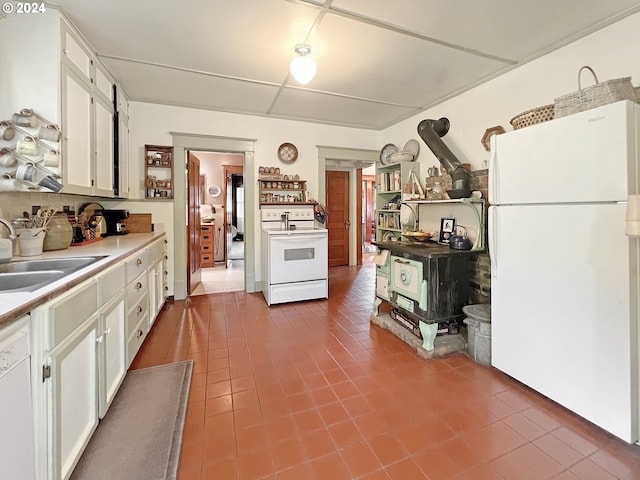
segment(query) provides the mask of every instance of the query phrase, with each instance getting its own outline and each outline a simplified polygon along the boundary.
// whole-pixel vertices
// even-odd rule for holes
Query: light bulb
[[[295,50],[298,56],[293,59],[290,64],[290,72],[299,84],[307,84],[315,75],[317,70],[317,68],[315,61],[306,55],[310,52],[310,47],[303,45],[297,45]]]

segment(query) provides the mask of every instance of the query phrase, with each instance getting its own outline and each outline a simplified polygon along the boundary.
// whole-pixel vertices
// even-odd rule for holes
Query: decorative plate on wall
[[[208,191],[209,194],[214,197],[218,197],[221,193],[221,189],[220,187],[216,185],[211,185],[213,186],[209,186]]]
[[[292,163],[296,160],[298,156],[298,151],[294,144],[288,143],[283,143],[278,149],[278,158],[282,161],[286,163]]]

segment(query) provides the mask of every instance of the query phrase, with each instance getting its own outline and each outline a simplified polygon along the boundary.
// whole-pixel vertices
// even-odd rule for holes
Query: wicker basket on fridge
[[[554,119],[554,104],[549,104],[522,112],[511,119],[510,122],[514,130],[519,129]]]
[[[554,106],[555,118],[562,117],[622,100],[630,100],[636,102],[640,101],[640,90],[633,87],[630,77],[614,79],[603,82],[599,82],[594,70],[588,66],[582,66],[578,73],[578,91],[567,94],[554,99]],[[590,71],[593,76],[596,83],[591,86],[583,88],[581,82],[581,75],[584,70]]]

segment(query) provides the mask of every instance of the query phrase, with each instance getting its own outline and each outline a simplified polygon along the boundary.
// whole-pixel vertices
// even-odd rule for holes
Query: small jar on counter
[[[73,235],[73,229],[66,213],[56,213],[49,221],[46,228],[46,232],[43,244],[43,251],[50,251],[66,249],[70,246]]]

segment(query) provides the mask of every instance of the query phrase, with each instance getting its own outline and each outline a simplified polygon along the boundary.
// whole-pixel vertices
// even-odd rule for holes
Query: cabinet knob
[[[142,264],[142,260],[141,259],[137,259],[136,264],[136,265],[140,265]]]
[[[166,244],[169,242],[165,239],[164,242]]]
[[[164,259],[167,260],[168,260],[168,256],[166,255],[164,255]]]
[[[138,306],[138,309],[137,310],[139,314],[142,313],[143,309],[143,307],[142,306]]]
[[[111,333],[111,328],[109,328],[105,330],[104,334],[107,335]]]
[[[137,337],[139,338],[144,334],[143,330],[139,329],[137,333]]]
[[[103,336],[100,336],[96,338],[96,343],[99,344],[103,342]]]
[[[136,289],[140,289],[142,288],[142,284],[141,282],[137,282],[136,285]]]
[[[164,289],[166,291],[168,291],[168,286],[165,286]]]

